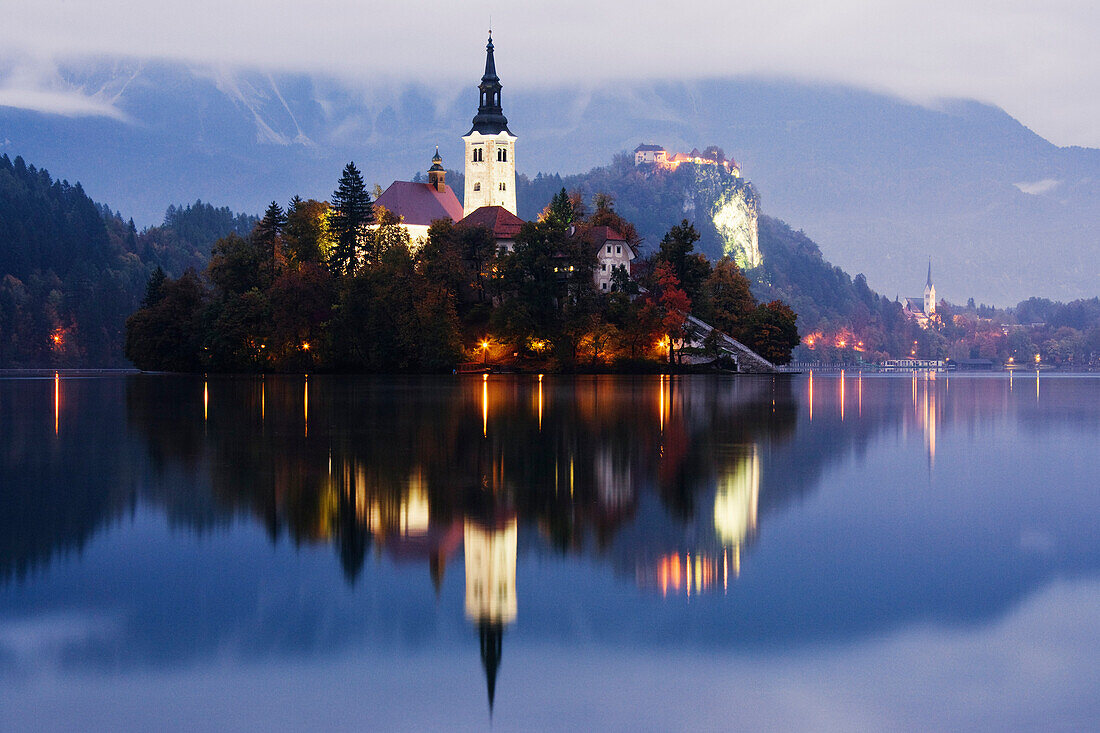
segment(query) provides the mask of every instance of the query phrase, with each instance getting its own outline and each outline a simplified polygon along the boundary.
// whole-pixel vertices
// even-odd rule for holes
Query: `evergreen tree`
[[[272,201],[266,210],[264,216],[254,229],[252,235],[263,252],[263,269],[266,283],[273,282],[277,273],[277,267],[281,245],[281,235],[288,219],[282,209],[276,202]]]
[[[359,243],[366,227],[375,219],[370,195],[366,188],[361,174],[352,161],[345,166],[337,188],[332,197],[330,223],[335,244],[329,262],[335,274],[346,276],[353,274],[357,268],[359,257]]]

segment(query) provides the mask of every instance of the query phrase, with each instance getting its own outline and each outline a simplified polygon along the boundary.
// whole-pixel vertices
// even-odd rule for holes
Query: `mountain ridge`
[[[719,144],[738,160],[760,194],[761,212],[794,223],[819,243],[827,259],[851,272],[863,272],[880,292],[910,294],[920,288],[931,255],[938,289],[951,300],[1010,304],[1036,294],[1066,300],[1100,293],[1100,149],[1054,146],[999,109],[973,101],[945,101],[933,108],[851,88],[744,79],[599,85],[581,89],[513,90],[504,71],[504,107],[519,136],[519,170],[533,177],[537,172],[580,173],[641,142],[657,142],[673,150]],[[126,121],[105,117],[64,117],[0,108],[0,153],[19,154],[82,181],[94,198],[133,214],[140,224],[157,224],[168,202],[201,199],[225,202],[236,210],[259,211],[270,199],[287,200],[296,193],[327,199],[335,174],[347,160],[357,160],[369,180],[384,185],[426,169],[436,143],[450,168],[462,160],[459,136],[476,106],[475,77],[466,88],[443,92],[422,85],[370,92],[322,77],[221,72],[147,63],[84,73],[73,85],[115,106]]]

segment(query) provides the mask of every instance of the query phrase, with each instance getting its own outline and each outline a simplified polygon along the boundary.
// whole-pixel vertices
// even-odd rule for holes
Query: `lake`
[[[1100,727],[1100,377],[1055,375],[848,375],[616,377],[517,376],[396,378],[119,376],[0,379],[0,723],[4,730],[298,730],[553,729],[1074,730]]]

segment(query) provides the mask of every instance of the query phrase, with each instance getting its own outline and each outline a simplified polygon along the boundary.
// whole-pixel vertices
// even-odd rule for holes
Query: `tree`
[[[538,220],[563,227],[567,227],[573,224],[579,218],[573,200],[563,187],[559,192],[555,194],[540,216]]]
[[[232,232],[215,243],[207,270],[209,279],[221,295],[241,294],[255,288],[262,288],[266,285],[263,273],[266,252],[252,238],[246,239]]]
[[[669,362],[672,363],[676,352],[675,341],[686,338],[687,317],[691,308],[691,300],[682,288],[672,266],[667,262],[663,261],[658,264],[655,272],[657,303],[660,316],[660,324],[669,341]]]
[[[791,352],[800,342],[796,321],[797,317],[792,308],[777,300],[758,306],[748,320],[745,331],[746,337],[746,344],[758,354],[774,364],[788,364],[791,359]]]
[[[672,269],[684,291],[693,302],[701,299],[703,284],[712,269],[705,256],[694,253],[694,243],[698,241],[700,236],[696,229],[686,218],[680,224],[673,226],[662,239],[656,259],[668,263]]]
[[[328,203],[311,199],[304,201],[296,195],[291,201],[287,211],[287,219],[283,232],[283,241],[288,261],[292,267],[299,267],[303,264],[322,262],[330,252],[331,244],[328,223],[329,207]]]
[[[281,235],[286,224],[287,218],[282,209],[276,202],[272,201],[267,208],[263,217],[257,224],[252,233],[252,237],[263,253],[263,272],[265,280],[269,284],[274,281],[277,273],[282,241]]]
[[[139,310],[127,319],[125,355],[134,365],[143,370],[196,371],[200,366],[200,354],[202,338],[202,312],[206,302],[205,291],[197,274],[191,269],[177,280],[165,280],[162,285],[162,295],[154,304]]]
[[[332,232],[334,243],[330,259],[330,266],[336,274],[343,276],[353,275],[359,265],[359,245],[367,226],[374,221],[374,213],[370,195],[367,191],[361,174],[353,162],[349,162],[345,167],[331,201],[330,227]]]
[[[588,218],[586,223],[590,226],[607,226],[620,233],[630,245],[636,247],[640,244],[641,240],[634,225],[617,213],[614,209],[614,197],[607,193],[597,193],[594,197],[595,210]]]
[[[706,289],[709,297],[711,313],[710,318],[711,325],[735,339],[742,339],[744,326],[757,307],[757,302],[751,292],[750,283],[733,260],[725,255],[716,265],[706,281]]]

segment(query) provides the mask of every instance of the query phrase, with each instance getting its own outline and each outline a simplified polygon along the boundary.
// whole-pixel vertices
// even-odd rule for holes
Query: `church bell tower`
[[[930,317],[935,313],[936,307],[936,293],[931,276],[931,262],[929,259],[928,272],[924,294],[924,312],[926,316]]]
[[[494,48],[490,31],[486,52],[485,70],[479,86],[479,108],[471,129],[463,138],[466,156],[465,168],[464,217],[483,206],[501,206],[513,214],[517,213],[515,189],[515,136],[510,131],[501,106],[501,85],[495,69]]]

